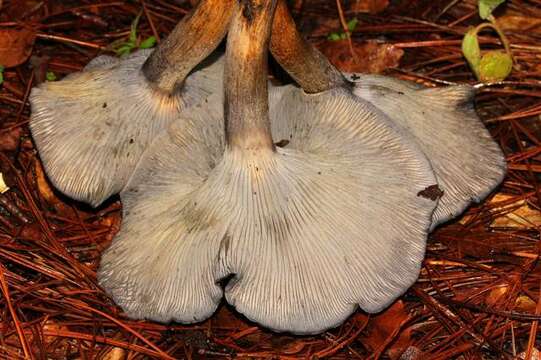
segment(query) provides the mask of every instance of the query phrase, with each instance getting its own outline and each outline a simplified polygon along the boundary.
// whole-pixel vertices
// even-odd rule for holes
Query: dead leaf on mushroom
[[[34,31],[28,28],[16,29],[9,28],[11,29],[0,29],[0,64],[7,68],[16,66],[26,61],[32,52],[32,48],[36,35]]]
[[[397,67],[404,53],[402,49],[397,48],[390,44],[380,43],[372,41],[361,43],[353,43],[354,50],[357,57],[356,60],[352,55],[347,40],[325,42],[320,50],[327,56],[332,63],[342,71],[348,72],[365,73],[380,73],[389,68]]]

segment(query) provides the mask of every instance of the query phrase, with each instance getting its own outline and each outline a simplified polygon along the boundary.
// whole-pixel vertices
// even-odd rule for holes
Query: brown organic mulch
[[[476,109],[505,153],[510,168],[503,184],[482,203],[471,207],[463,217],[438,228],[431,236],[420,280],[397,302],[381,314],[369,316],[359,311],[340,327],[320,335],[304,337],[275,334],[250,323],[224,304],[208,321],[189,326],[128,320],[96,284],[95,274],[102,250],[108,245],[120,225],[120,202],[116,198],[95,210],[65,198],[49,187],[28,129],[30,109],[27,99],[30,89],[53,73],[58,79],[81,68],[96,55],[109,52],[108,45],[128,35],[131,21],[142,11],[138,32],[143,39],[153,34],[163,38],[190,8],[188,1],[160,0],[0,0],[0,55],[9,49],[10,67],[4,70],[4,83],[0,87],[0,170],[10,190],[0,196],[0,359],[225,359],[229,358],[286,359],[511,359],[538,355],[541,344],[538,326],[541,319],[541,269],[539,265],[541,218],[541,0],[510,0],[494,13],[511,42],[516,65],[506,82],[485,88],[476,97]],[[434,0],[407,1],[343,0],[341,4],[345,19],[359,18],[350,43],[326,41],[328,33],[342,31],[335,0],[296,0],[292,6],[303,32],[323,50],[332,46],[333,62],[342,67],[363,66],[361,59],[372,61],[367,71],[376,71],[434,86],[444,82],[477,83],[461,54],[460,41],[468,26],[479,24],[476,1]],[[484,48],[500,47],[496,34],[483,31],[481,43]],[[380,52],[371,57],[365,54],[375,49]],[[362,55],[353,59],[352,51]]]

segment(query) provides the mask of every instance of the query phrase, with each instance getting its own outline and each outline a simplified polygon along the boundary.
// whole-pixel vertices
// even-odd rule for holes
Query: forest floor
[[[481,89],[475,99],[477,112],[504,151],[509,165],[505,181],[483,203],[472,206],[464,215],[432,232],[419,281],[403,296],[381,314],[370,316],[359,310],[341,326],[316,336],[296,336],[272,333],[253,324],[223,304],[209,320],[190,326],[129,320],[95,283],[101,253],[121,226],[121,204],[117,197],[96,210],[70,200],[50,188],[28,129],[30,113],[28,98],[31,88],[45,81],[58,81],[67,74],[78,71],[98,54],[113,54],[112,47],[128,40],[131,22],[142,13],[137,29],[138,39],[164,38],[191,7],[188,1],[160,0],[117,1],[113,0],[0,0],[0,65],[4,66],[0,91],[0,172],[5,183],[0,196],[0,359],[218,359],[237,358],[278,359],[496,359],[539,358],[541,307],[541,268],[539,264],[541,219],[541,0],[509,0],[494,12],[494,17],[509,40],[515,63],[512,73],[504,82]],[[432,0],[404,1],[366,0],[341,1],[342,23],[335,0],[296,0],[292,6],[301,31],[344,71],[376,72],[436,87],[445,82],[478,84],[462,55],[461,40],[470,26],[481,24],[476,1]],[[479,40],[483,49],[502,48],[496,33],[484,30]],[[352,28],[351,43],[344,36],[344,21]],[[283,72],[275,71],[277,78],[288,80]]]

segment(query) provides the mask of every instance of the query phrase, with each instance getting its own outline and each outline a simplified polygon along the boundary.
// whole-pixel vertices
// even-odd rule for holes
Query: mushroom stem
[[[326,57],[304,39],[297,29],[295,23],[290,14],[285,0],[278,0],[278,3],[272,29],[270,44],[270,50],[276,60],[307,93],[317,93],[337,87],[346,85],[346,81],[340,72],[328,61]]]
[[[145,62],[142,70],[148,80],[157,88],[169,94],[180,88],[188,74],[194,68],[216,48],[226,33],[231,16],[235,7],[235,0],[203,0],[188,14],[182,20]]]
[[[225,95],[226,139],[230,147],[248,150],[269,149],[274,151],[268,115],[268,99],[267,76],[268,46],[273,15],[276,7],[276,0],[241,0],[239,9],[233,17],[227,40],[226,60],[224,81],[225,81]]]

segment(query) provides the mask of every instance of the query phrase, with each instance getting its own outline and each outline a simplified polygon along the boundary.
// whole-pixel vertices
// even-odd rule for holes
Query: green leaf
[[[154,47],[156,43],[156,38],[153,36],[151,36],[141,42],[139,46],[140,49],[146,49]]]
[[[133,43],[135,44],[137,40],[137,29],[138,23],[142,14],[141,11],[136,17],[132,23],[128,41]]]
[[[506,53],[501,51],[493,50],[485,53],[482,57],[479,64],[479,79],[483,82],[496,82],[504,80],[511,72],[513,63],[512,58]]]
[[[354,18],[347,22],[347,27],[350,32],[354,31],[358,23],[358,19],[356,18]]]
[[[479,63],[481,59],[481,52],[477,37],[476,29],[470,29],[466,34],[463,39],[462,44],[462,51],[470,67],[476,76],[479,77]]]
[[[49,81],[53,81],[57,80],[57,78],[53,71],[47,71],[46,74],[46,80]]]
[[[130,54],[137,46],[137,28],[142,12],[140,12],[132,22],[130,32],[127,41],[118,41],[120,42],[115,41],[111,47],[117,55],[121,57]],[[144,40],[149,42],[149,39]]]
[[[347,39],[348,38],[348,34],[346,33],[342,33],[344,32],[340,33],[340,39],[343,40]]]
[[[506,0],[479,0],[478,5],[479,10],[479,14],[482,19],[488,19],[491,15],[494,10]]]
[[[3,74],[4,70],[4,66],[0,65],[0,86],[3,83],[4,79]]]
[[[478,42],[476,29],[472,28],[465,35],[462,42],[462,51],[469,65],[476,76],[479,77],[479,63],[481,59],[481,52],[480,47]]]
[[[340,34],[339,34],[335,32],[333,32],[328,35],[327,39],[331,41],[337,41],[341,40],[341,38]]]

